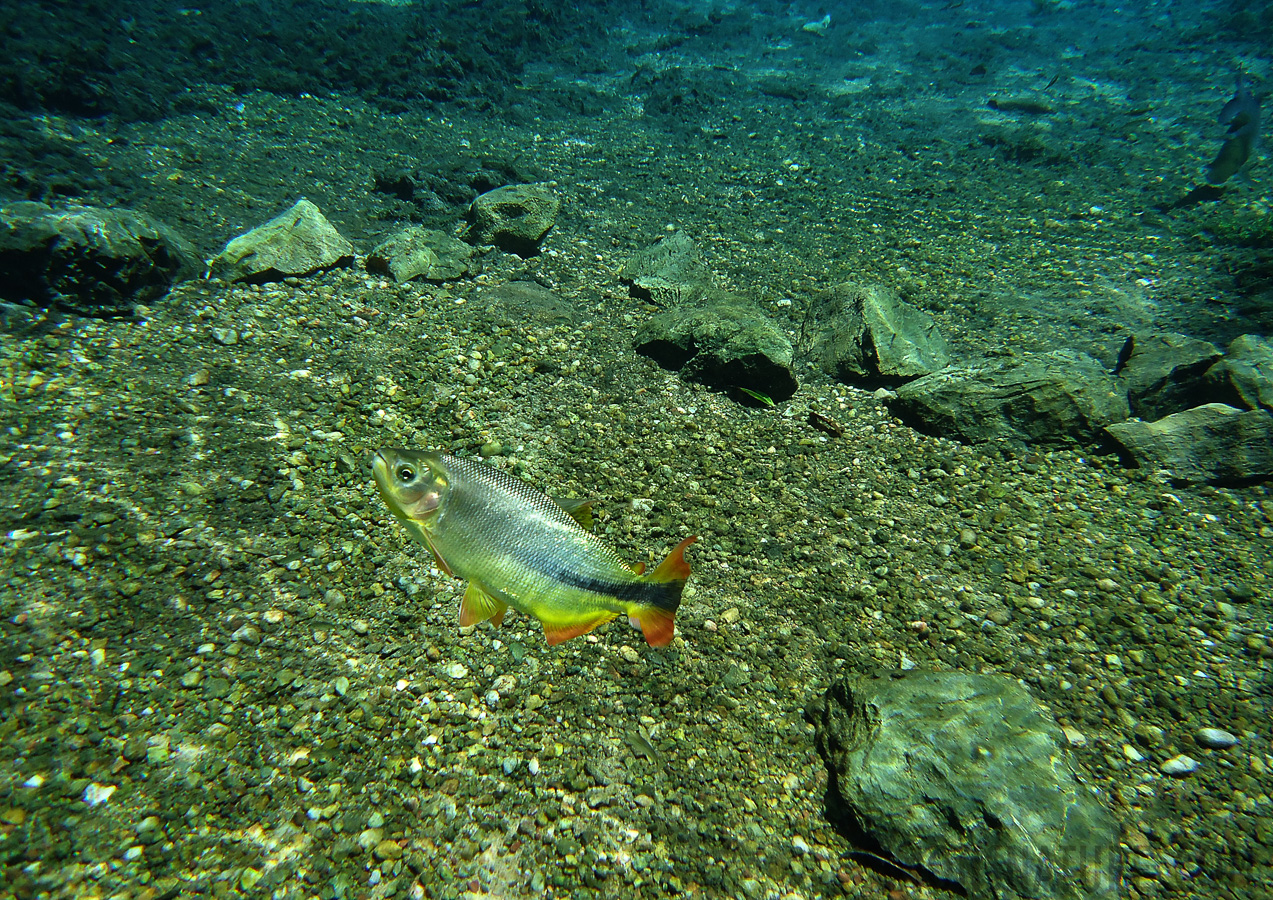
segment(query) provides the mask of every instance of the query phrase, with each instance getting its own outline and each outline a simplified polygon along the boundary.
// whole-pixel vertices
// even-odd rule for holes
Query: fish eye
[[[412,467],[404,465],[399,468],[397,472],[397,476],[400,481],[407,482],[414,480],[416,472]]]

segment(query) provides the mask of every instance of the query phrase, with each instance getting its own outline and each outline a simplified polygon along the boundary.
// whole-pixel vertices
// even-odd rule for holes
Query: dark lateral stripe
[[[570,587],[589,592],[612,597],[627,602],[656,607],[673,612],[679,607],[684,582],[651,583],[642,581],[626,583],[609,582],[563,571],[557,571],[550,574],[553,579]]]

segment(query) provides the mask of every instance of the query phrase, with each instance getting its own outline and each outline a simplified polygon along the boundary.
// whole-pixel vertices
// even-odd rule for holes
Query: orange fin
[[[497,625],[501,625],[508,606],[503,601],[493,597],[476,581],[470,581],[461,604],[459,625],[465,627],[490,619]]]
[[[592,510],[593,499],[554,498],[550,498],[586,530],[593,531],[594,521]]]
[[[647,581],[654,583],[663,583],[679,581],[684,582],[692,572],[684,559],[684,551],[691,545],[698,540],[697,536],[691,536],[677,545],[651,574],[646,577]]]
[[[551,646],[589,632],[598,626],[614,618],[616,613],[606,611],[602,613],[592,620],[571,622],[567,624],[554,624],[546,621],[542,621],[547,642]]]
[[[648,644],[653,647],[663,647],[668,645],[672,640],[675,630],[674,625],[675,613],[653,606],[645,606],[631,613],[629,617],[630,622],[640,628]]]

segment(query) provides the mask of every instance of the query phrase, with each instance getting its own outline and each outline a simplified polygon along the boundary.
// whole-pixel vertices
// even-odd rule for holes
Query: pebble
[[[633,647],[626,645],[619,647],[619,654],[626,662],[634,664],[640,661],[640,655]]]
[[[468,675],[469,671],[467,667],[460,663],[455,662],[448,665],[445,669],[445,674],[454,679],[461,679]]]
[[[1238,738],[1227,730],[1211,727],[1205,727],[1198,730],[1195,734],[1195,740],[1201,746],[1212,749],[1227,749],[1239,743]]]
[[[1086,736],[1080,731],[1070,726],[1062,726],[1062,732],[1070,746],[1081,747],[1086,746],[1087,742]]]
[[[1186,755],[1180,754],[1163,762],[1160,767],[1160,771],[1167,775],[1178,776],[1188,775],[1196,771],[1200,765],[1197,761]]]

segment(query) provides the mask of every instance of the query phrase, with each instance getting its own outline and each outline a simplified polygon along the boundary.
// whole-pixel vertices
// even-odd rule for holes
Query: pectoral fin
[[[508,606],[501,600],[492,596],[476,581],[470,581],[461,604],[459,625],[463,627],[476,624],[489,618],[497,626],[501,625]]]
[[[432,554],[440,570],[448,576],[453,575],[452,570],[436,549],[426,530],[414,521],[407,520],[405,524],[408,530],[417,541],[427,547]]]

